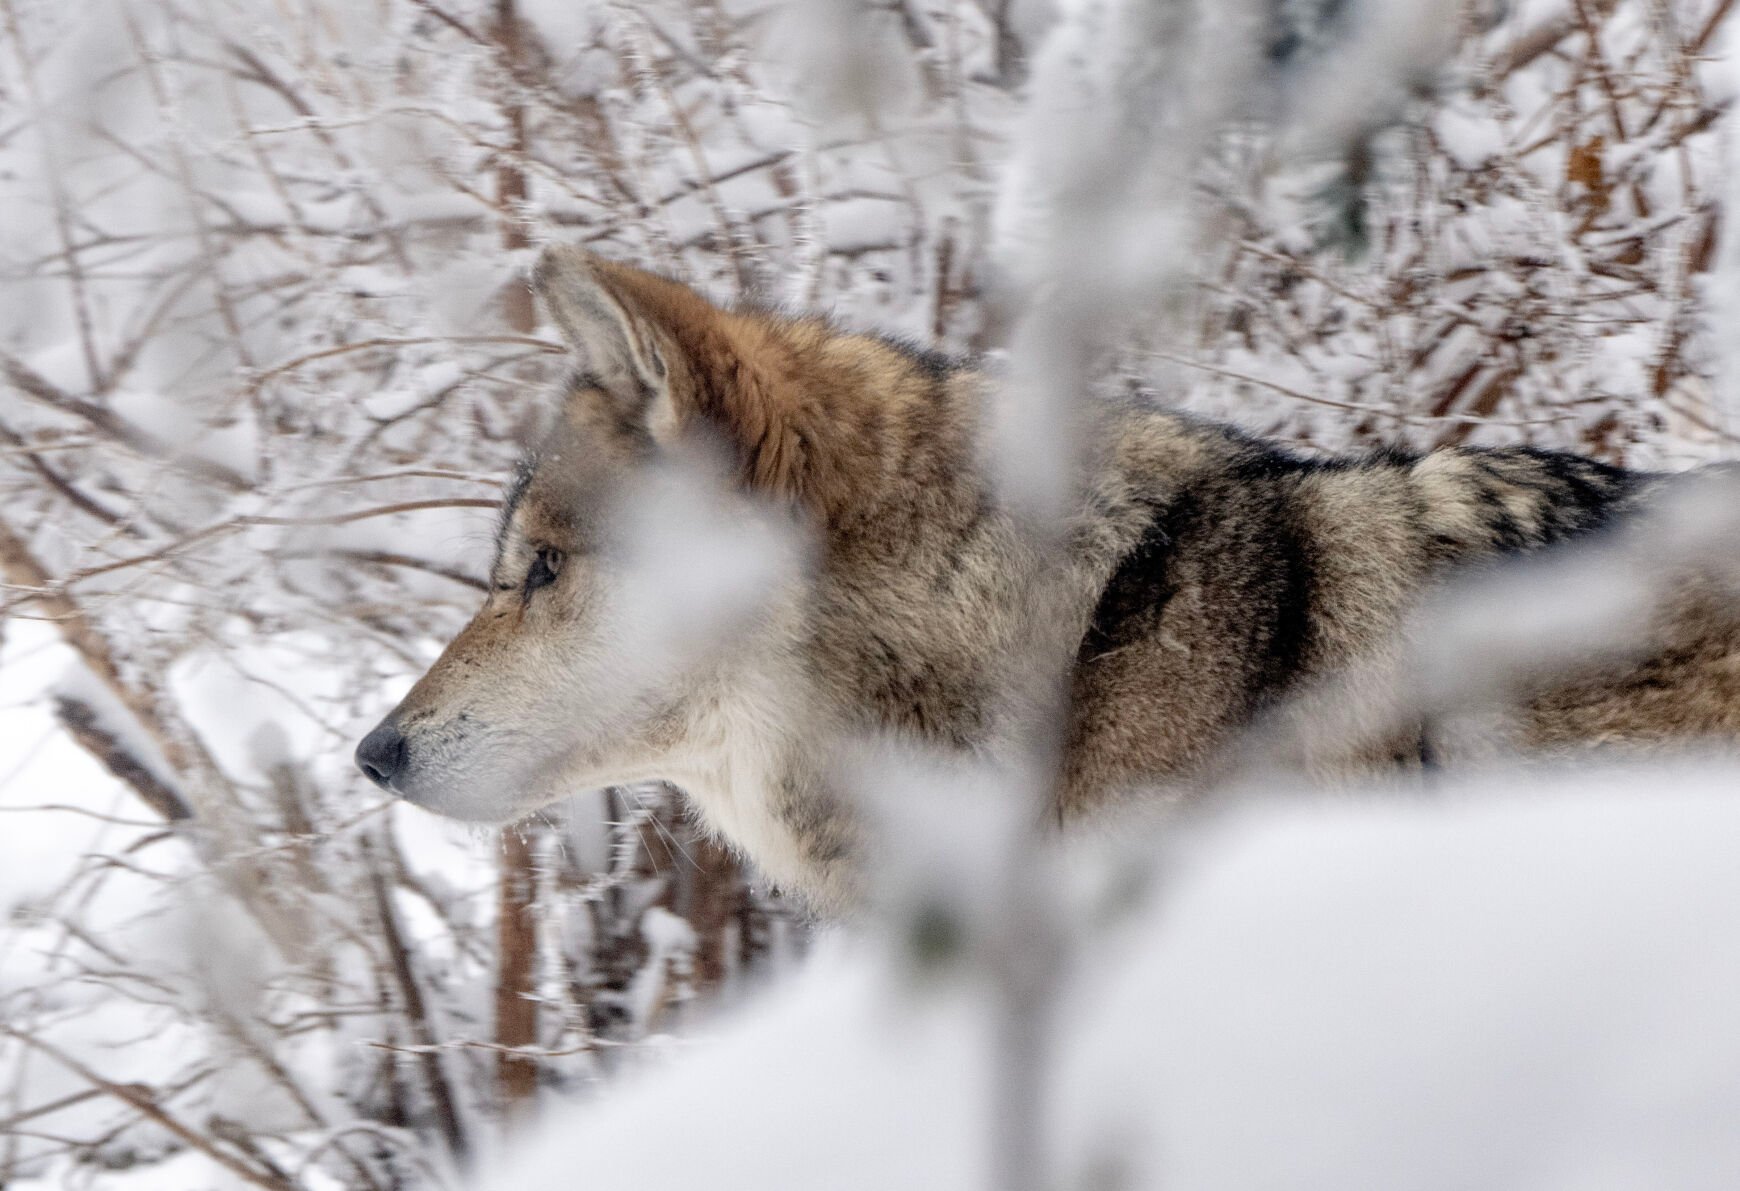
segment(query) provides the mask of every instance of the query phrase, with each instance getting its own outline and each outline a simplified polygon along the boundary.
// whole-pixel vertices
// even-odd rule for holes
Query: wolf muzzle
[[[355,750],[354,758],[357,765],[368,778],[381,788],[391,790],[393,778],[404,768],[407,755],[407,744],[405,736],[390,720],[385,720],[364,737]]]

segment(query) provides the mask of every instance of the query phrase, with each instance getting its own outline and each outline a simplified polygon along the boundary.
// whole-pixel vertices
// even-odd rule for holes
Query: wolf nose
[[[392,779],[403,767],[406,755],[406,740],[402,733],[389,722],[383,722],[362,739],[355,751],[355,762],[368,778],[382,788],[388,788]]]

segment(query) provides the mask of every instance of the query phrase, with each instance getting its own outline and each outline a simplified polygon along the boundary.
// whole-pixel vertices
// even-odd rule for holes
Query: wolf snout
[[[389,721],[385,721],[368,733],[357,746],[354,756],[357,765],[370,780],[384,789],[389,788],[394,777],[404,768],[407,752],[406,738],[400,730]]]

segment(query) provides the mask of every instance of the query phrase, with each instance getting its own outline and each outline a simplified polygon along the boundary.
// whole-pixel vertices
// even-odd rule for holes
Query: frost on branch
[[[655,787],[596,792],[516,835],[473,837],[379,800],[348,766],[350,749],[478,603],[499,489],[566,358],[523,304],[526,266],[541,242],[567,240],[686,279],[717,298],[821,310],[949,351],[990,351],[1014,382],[1007,470],[1031,490],[1062,489],[1072,403],[1089,390],[1141,389],[1307,446],[1529,441],[1641,466],[1688,463],[1733,450],[1732,255],[1721,237],[1733,87],[1727,0],[1519,0],[1503,4],[905,0],[877,4],[444,0],[69,4],[0,0],[0,170],[9,198],[0,244],[0,789],[0,1183],[159,1176],[171,1185],[435,1187],[492,1144],[507,1104],[590,1091],[806,950],[809,928]],[[649,540],[645,572],[674,599],[689,576]],[[959,920],[990,938],[996,915],[975,901]]]

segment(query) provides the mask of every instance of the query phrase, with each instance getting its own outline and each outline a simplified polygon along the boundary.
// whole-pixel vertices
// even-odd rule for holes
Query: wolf
[[[685,284],[569,246],[552,247],[537,262],[532,287],[579,361],[506,494],[483,608],[355,753],[367,778],[430,811],[505,823],[579,790],[661,779],[684,789],[701,819],[779,884],[826,910],[851,906],[863,894],[865,828],[841,777],[851,742],[882,738],[980,758],[1019,748],[1034,722],[1022,699],[1050,690],[1063,715],[1048,806],[1062,824],[1087,821],[1148,791],[1188,792],[1219,766],[1236,740],[1296,696],[1389,651],[1435,585],[1457,569],[1600,535],[1647,505],[1666,478],[1530,447],[1304,457],[1231,428],[1141,401],[1110,405],[1095,417],[1065,529],[1046,535],[999,493],[981,449],[997,388],[983,367],[814,318],[719,307]],[[729,492],[807,536],[806,564],[780,573],[750,606],[694,648],[636,669],[620,642],[648,593],[624,590],[629,543],[615,530],[650,490],[648,477],[712,450],[722,460]],[[1525,692],[1515,722],[1517,743],[1540,749],[1740,738],[1740,624],[1720,592],[1705,585],[1646,632],[1648,648]],[[1402,717],[1354,750],[1353,768],[1446,764],[1424,724]]]

